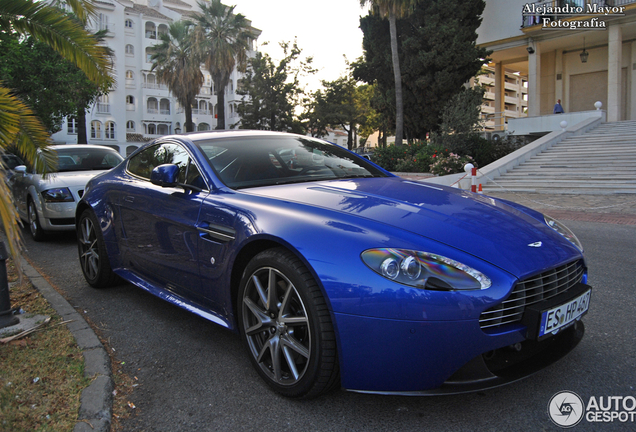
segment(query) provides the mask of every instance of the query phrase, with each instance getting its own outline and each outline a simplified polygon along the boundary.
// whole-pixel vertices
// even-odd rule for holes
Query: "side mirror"
[[[27,167],[24,165],[18,165],[14,169],[13,168],[14,172],[24,174],[22,175],[26,174],[27,170]]]
[[[150,179],[151,183],[163,187],[173,187],[177,186],[178,182],[179,170],[178,166],[173,164],[163,164],[156,167],[152,170]]]

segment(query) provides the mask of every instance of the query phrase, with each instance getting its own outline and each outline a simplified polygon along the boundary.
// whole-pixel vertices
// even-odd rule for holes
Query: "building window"
[[[169,100],[164,98],[160,100],[160,105],[159,110],[160,108],[160,114],[167,115],[171,114],[170,113],[170,102]]]
[[[111,121],[107,121],[105,125],[105,135],[106,139],[116,139],[115,130],[115,123]]]
[[[200,131],[206,131],[210,130],[210,128],[209,124],[205,123],[201,123],[197,126],[197,130]]]
[[[169,134],[169,130],[167,125],[163,124],[159,124],[157,127],[157,134],[160,135],[167,135]]]
[[[131,95],[127,95],[126,98],[126,103],[129,104],[134,104],[134,97]]]
[[[156,135],[156,125],[154,124],[148,124],[147,127],[147,133],[150,135]]]
[[[126,55],[133,56],[134,54],[134,46],[130,44],[127,44],[125,48],[125,51]]]
[[[91,122],[91,138],[97,139],[101,139],[102,135],[101,136],[101,131],[102,125],[100,121],[95,120]]]
[[[110,108],[109,99],[108,95],[103,95],[98,98],[97,107],[97,112],[101,114],[109,114],[110,112]]]
[[[134,81],[134,75],[133,71],[129,70],[127,70],[126,73],[126,80],[132,81],[133,79]]]
[[[146,22],[145,27],[145,37],[151,39],[156,39],[156,27],[154,23],[152,22]]]
[[[78,123],[76,118],[68,117],[67,120],[67,133],[70,134],[77,134],[78,132]]]
[[[133,29],[133,21],[130,19],[126,19],[125,22],[125,27],[128,29]]]
[[[148,63],[152,63],[153,47],[147,47],[146,50],[146,62]]]
[[[147,100],[147,113],[150,114],[158,114],[158,102],[156,98],[152,97]]]
[[[135,122],[131,120],[128,120],[126,124],[126,131],[129,132],[135,132]]]

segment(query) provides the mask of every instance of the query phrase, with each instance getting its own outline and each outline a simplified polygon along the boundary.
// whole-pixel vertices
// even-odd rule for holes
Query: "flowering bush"
[[[474,163],[473,157],[467,156],[460,156],[457,154],[452,152],[447,155],[442,154],[438,155],[437,154],[433,155],[434,162],[430,165],[430,173],[438,175],[446,175],[463,172],[464,170],[464,165],[468,163]]]

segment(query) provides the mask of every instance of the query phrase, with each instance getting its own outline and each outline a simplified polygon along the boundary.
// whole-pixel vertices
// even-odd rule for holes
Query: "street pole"
[[[6,263],[8,256],[4,242],[0,241],[0,328],[8,327],[19,323],[18,317],[14,316],[12,312],[9,293]]]

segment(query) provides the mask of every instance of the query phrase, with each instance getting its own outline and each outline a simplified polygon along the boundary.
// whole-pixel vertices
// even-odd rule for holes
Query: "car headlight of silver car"
[[[374,271],[387,279],[406,285],[422,289],[439,290],[477,290],[489,288],[493,284],[487,276],[475,269],[452,259],[439,255],[426,252],[401,249],[383,248],[365,250],[361,255],[363,262]]]
[[[583,246],[573,232],[562,223],[549,216],[544,215],[545,223],[554,230],[560,234],[572,243],[583,253]]]
[[[53,188],[40,192],[45,202],[73,202],[74,200],[73,196],[68,188]]]

